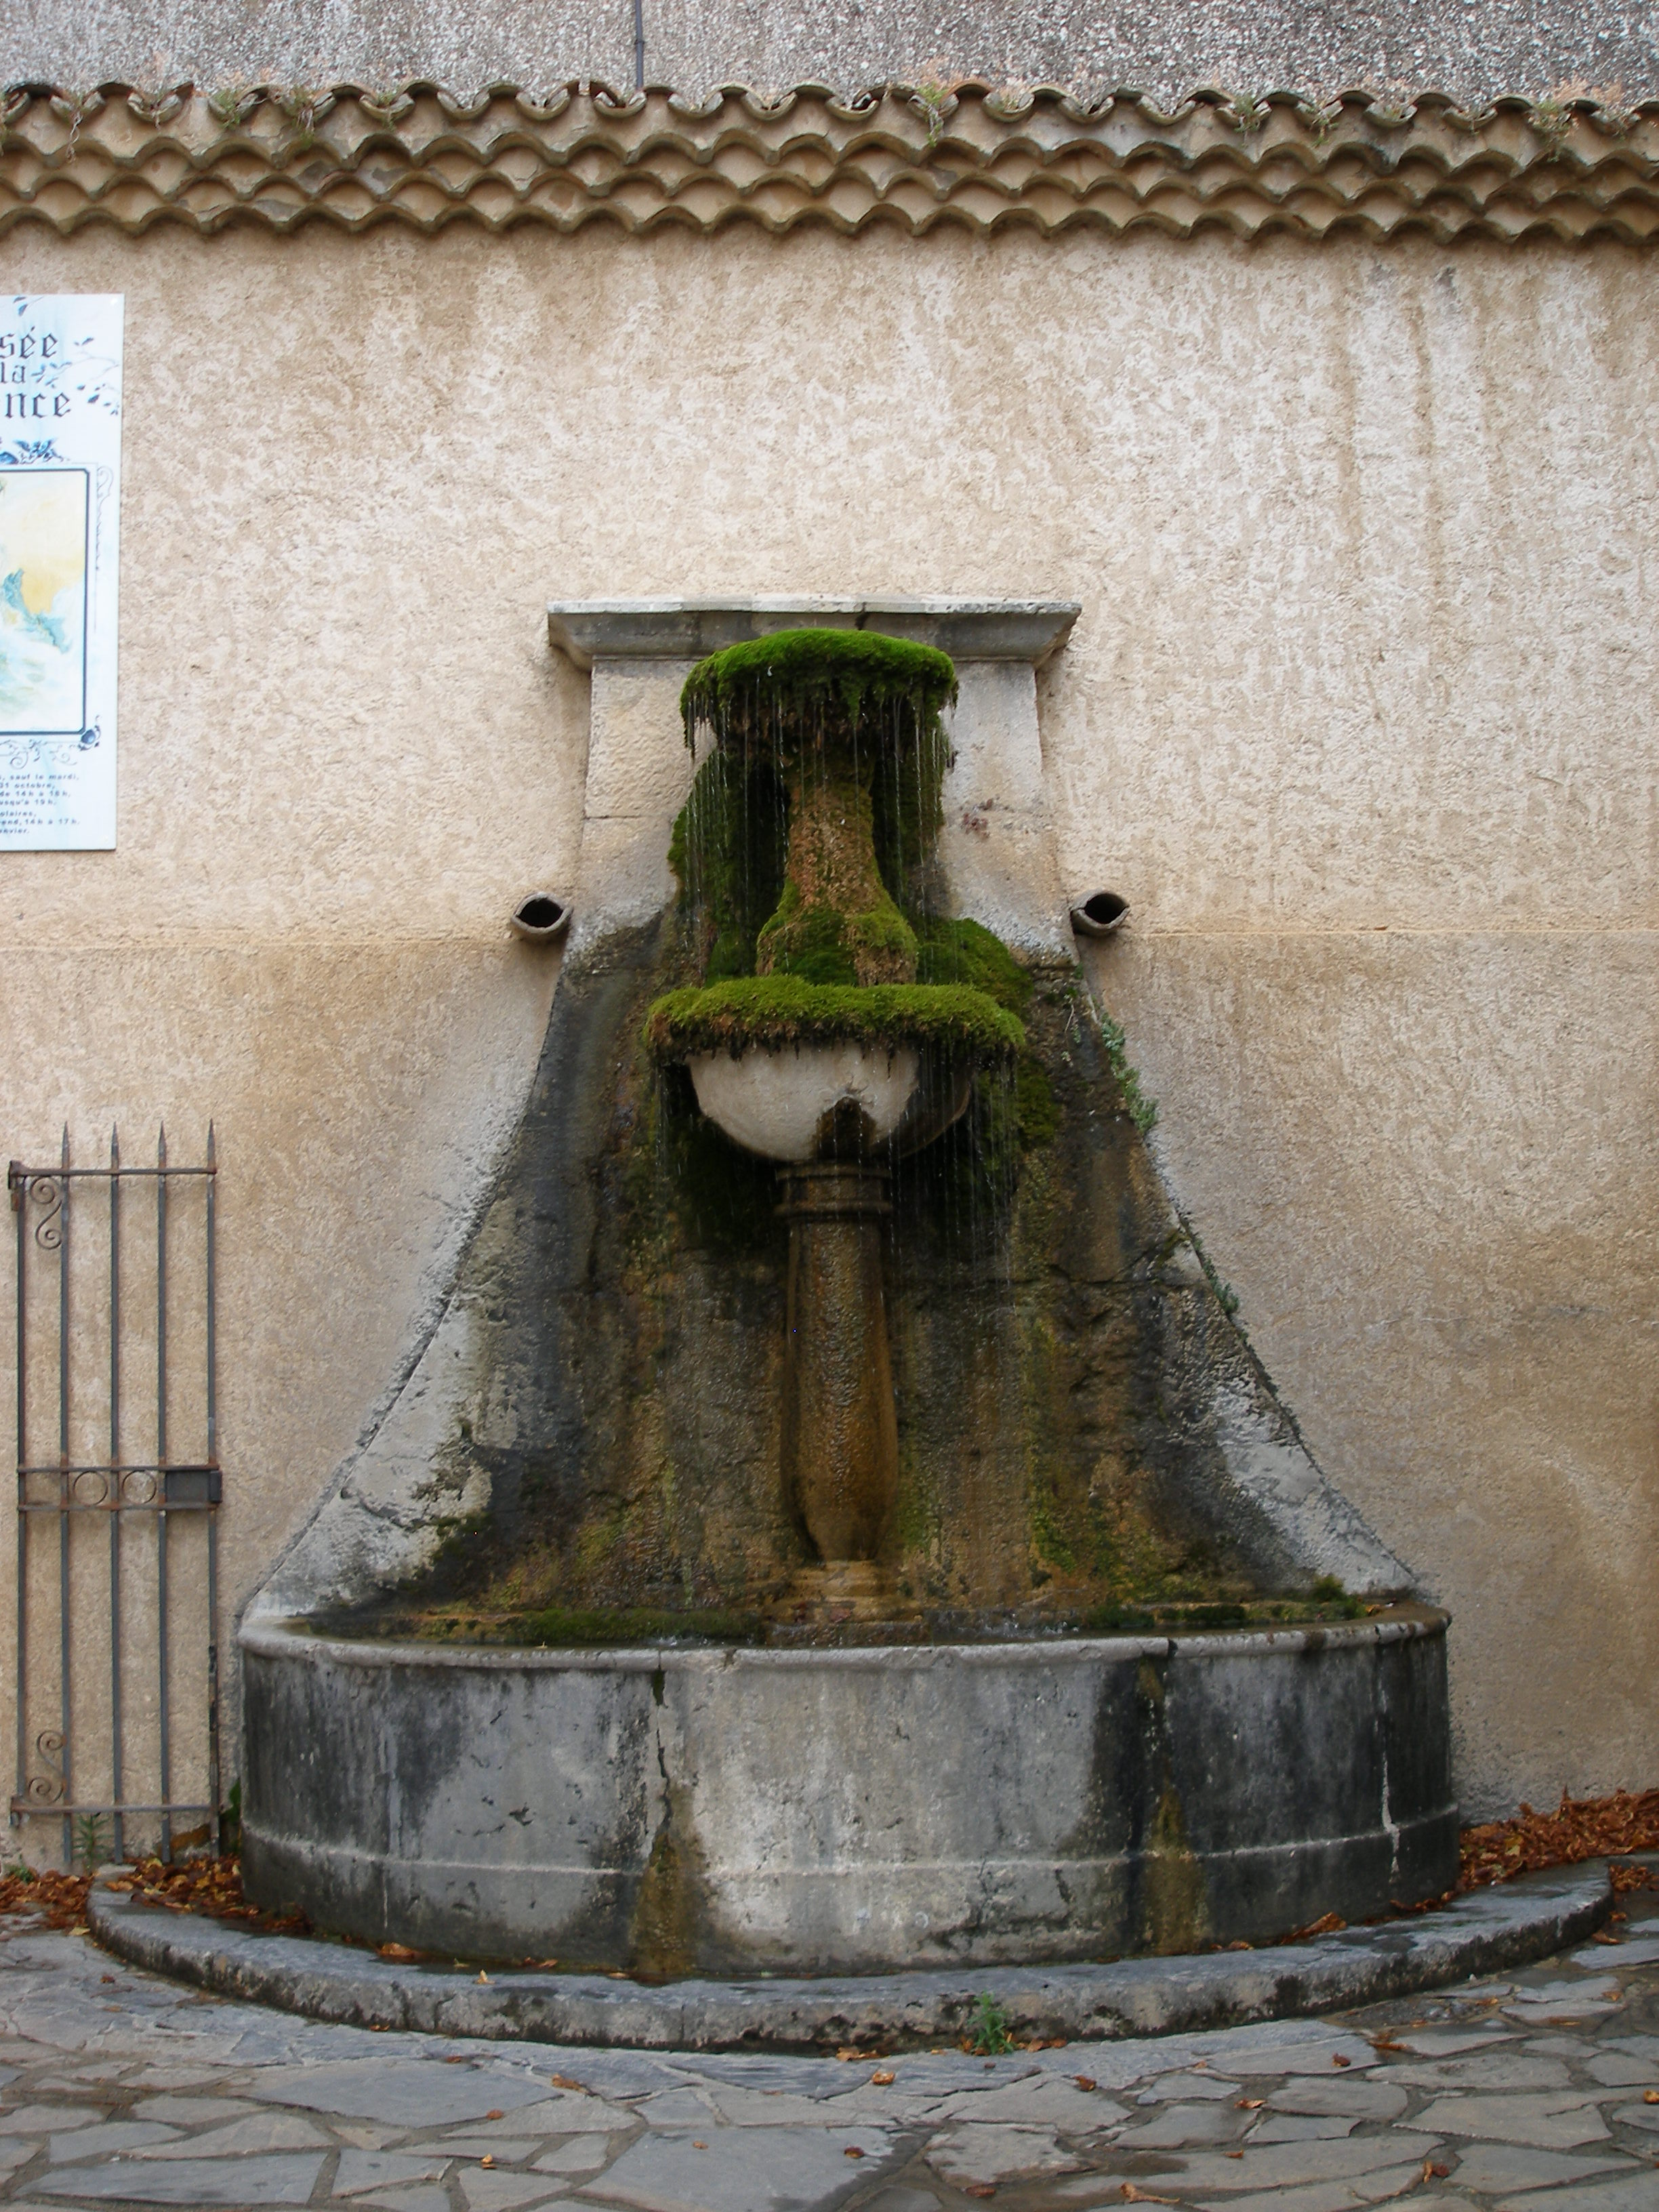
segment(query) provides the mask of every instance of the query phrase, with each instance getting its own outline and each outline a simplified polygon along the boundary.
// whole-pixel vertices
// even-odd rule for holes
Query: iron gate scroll
[[[56,1166],[9,1165],[7,1184],[15,1222],[16,1425],[16,1786],[9,1808],[14,1830],[29,1818],[60,1819],[65,1865],[94,1838],[123,1859],[136,1844],[170,1858],[176,1844],[220,1840],[217,1522],[221,1497],[216,1390],[216,1147],[210,1124],[203,1166],[170,1165],[163,1127],[153,1166],[125,1166],[112,1132],[107,1166],[74,1167],[67,1127]],[[130,1439],[154,1440],[154,1457],[137,1457]],[[86,1245],[89,1258],[71,1274],[71,1252]],[[179,1441],[199,1447],[199,1457],[176,1455]],[[154,1381],[135,1392],[134,1376],[147,1370]],[[174,1795],[181,1772],[195,1794]]]

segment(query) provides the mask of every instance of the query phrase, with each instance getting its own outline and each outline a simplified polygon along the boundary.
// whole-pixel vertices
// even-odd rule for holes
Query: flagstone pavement
[[[655,2054],[453,2039],[334,2027],[196,1993],[107,1959],[87,1938],[3,1923],[0,1955],[0,2207],[21,2208],[321,2207],[368,2212],[960,2212],[994,2197],[1001,2212],[1085,2212],[1136,2201],[1227,2212],[1324,2212],[1392,2202],[1516,2212],[1659,2212],[1659,1893],[1633,1893],[1607,1936],[1537,1967],[1346,2014],[1129,2043],[1073,2045],[987,2060],[953,2050],[853,2060]]]

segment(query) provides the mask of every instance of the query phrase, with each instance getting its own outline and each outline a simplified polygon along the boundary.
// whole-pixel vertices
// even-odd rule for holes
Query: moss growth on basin
[[[957,693],[953,665],[935,649],[871,633],[801,629],[747,642],[702,661],[688,678],[680,702],[688,746],[706,729],[715,739],[676,832],[677,866],[710,927],[708,981],[744,972],[793,976],[818,986],[861,987],[908,983],[916,977],[918,944],[911,915],[915,882],[940,826],[940,790],[951,753],[940,715]],[[763,919],[758,896],[778,876],[780,896]]]
[[[646,1019],[645,1037],[649,1050],[662,1061],[678,1061],[696,1053],[742,1050],[751,1044],[770,1048],[851,1040],[888,1049],[911,1043],[983,1061],[1013,1057],[1024,1045],[1024,1030],[1018,1018],[982,992],[961,985],[884,985],[863,988],[812,984],[796,975],[743,978],[668,993],[653,1003]]]
[[[956,669],[947,655],[935,648],[870,631],[804,628],[748,641],[704,659],[691,670],[681,693],[681,711],[689,745],[706,726],[720,740],[788,744],[784,733],[832,720],[868,732],[877,742],[889,728],[897,736],[908,726],[918,735],[938,732],[940,714],[957,696]]]

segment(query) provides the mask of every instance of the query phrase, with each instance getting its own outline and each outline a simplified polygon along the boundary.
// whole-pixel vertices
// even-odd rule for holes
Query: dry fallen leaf
[[[1260,2110],[1266,2101],[1261,2099],[1245,2098],[1235,2100],[1235,2108],[1248,2111]]]
[[[891,2070],[877,2070],[871,2078],[872,2086],[883,2087],[890,2086],[894,2083],[896,2077]]]
[[[862,2148],[855,2145],[849,2145],[843,2148],[843,2155],[848,2159],[861,2160],[866,2154]]]
[[[707,2149],[708,2146],[706,2141],[694,2139],[691,2147],[700,2150]]]
[[[1340,2069],[1349,2068],[1352,2062],[1348,2057],[1340,2053],[1334,2053],[1332,2058],[1333,2066]]]
[[[392,1941],[379,1947],[379,1955],[382,1958],[392,1961],[414,1961],[421,1955],[415,1948]]]
[[[480,2166],[486,2168],[492,2168],[495,2164],[494,2155],[486,2154],[480,2158]]]
[[[1448,2166],[1425,2159],[1422,2170],[1422,2179],[1425,2181],[1439,2178],[1447,2178],[1450,2170]]]
[[[1097,2079],[1080,2074],[1073,2077],[1077,2087],[1081,2090],[1086,2092],[1094,2092],[1097,2087]]]
[[[994,2185],[988,2184],[964,2185],[963,2194],[979,2199],[988,2199],[993,2197],[995,2193]]]
[[[1122,2201],[1155,2203],[1170,2205],[1176,2203],[1180,2201],[1140,2191],[1132,2183],[1125,2182],[1121,2185],[1120,2195]]]
[[[1650,2089],[1644,2092],[1643,2102],[1652,2104],[1659,2104],[1659,2090]]]
[[[572,2078],[556,2072],[550,2078],[552,2086],[563,2090],[586,2095],[589,2094],[585,2086]]]
[[[1224,2154],[1227,2158],[1237,2160],[1243,2159],[1244,2154],[1243,2150],[1234,2150]]]
[[[839,2047],[835,2054],[837,2060],[844,2063],[856,2060],[865,2055],[854,2047]]]
[[[498,2121],[505,2117],[504,2112],[499,2108],[495,2108],[488,2112],[485,2116],[487,2121]]]

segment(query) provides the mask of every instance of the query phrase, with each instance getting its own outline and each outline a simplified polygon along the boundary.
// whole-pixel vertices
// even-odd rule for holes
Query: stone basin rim
[[[1172,1635],[1053,1635],[993,1640],[818,1647],[649,1644],[611,1647],[455,1644],[319,1633],[291,1619],[264,1618],[243,1623],[237,1639],[243,1649],[271,1659],[303,1654],[342,1664],[375,1668],[412,1666],[637,1673],[709,1671],[737,1667],[853,1671],[917,1671],[943,1664],[1007,1667],[1176,1656],[1244,1658],[1401,1642],[1444,1633],[1452,1616],[1442,1607],[1404,1601],[1360,1620],[1238,1629],[1197,1629]]]
[[[960,1967],[806,1979],[755,1975],[653,1983],[608,1976],[502,1971],[481,1987],[471,1972],[398,1964],[321,1939],[270,1935],[145,1905],[94,1887],[87,1906],[94,1941],[128,1962],[228,1997],[343,2025],[569,2048],[823,2054],[851,2045],[869,2058],[962,2034],[982,1992],[1001,2002],[1015,2034],[1061,2034],[1073,2045],[1182,2035],[1316,2016],[1529,1964],[1590,1936],[1615,1905],[1606,1861],[1595,1860],[1466,1893],[1452,1904],[1369,1927],[1253,1951],[1164,1954],[1100,1965]]]

